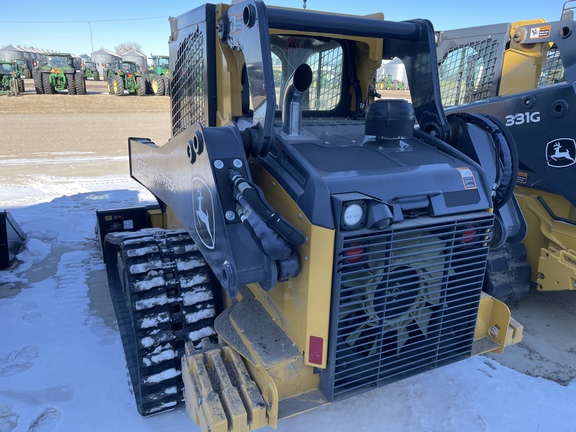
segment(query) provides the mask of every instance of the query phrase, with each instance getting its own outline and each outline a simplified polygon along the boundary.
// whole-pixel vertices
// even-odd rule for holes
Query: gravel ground
[[[36,94],[32,80],[26,79],[25,92],[16,97],[0,96],[0,159],[6,160],[0,171],[0,183],[19,183],[31,175],[38,174],[57,176],[91,176],[111,172],[128,173],[127,144],[128,137],[145,137],[160,145],[164,144],[170,137],[170,98],[151,95],[142,97],[132,95],[118,96],[108,94],[106,83],[101,81],[87,81],[87,95],[69,95],[65,92],[52,95]],[[67,162],[61,159],[72,154],[76,157]]]
[[[66,90],[55,95],[36,94],[33,79],[25,79],[25,92],[16,97],[0,96],[0,114],[29,113],[76,113],[80,112],[103,113],[148,112],[169,112],[169,97],[149,95],[141,98],[134,95],[117,96],[108,94],[107,85],[105,81],[95,81],[87,80],[87,95],[68,95]]]

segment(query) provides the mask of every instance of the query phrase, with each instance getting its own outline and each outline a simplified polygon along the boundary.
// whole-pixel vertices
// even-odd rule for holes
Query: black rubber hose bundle
[[[503,165],[498,164],[499,172],[494,200],[494,208],[497,210],[507,203],[513,194],[518,175],[518,155],[515,140],[507,128],[495,117],[485,114],[458,113],[453,115],[462,119],[467,123],[472,124],[480,128],[486,132],[491,136],[496,149],[496,153]]]
[[[256,185],[242,177],[239,172],[233,170],[229,170],[229,176],[234,186],[242,195],[248,204],[252,209],[266,224],[269,227],[275,231],[288,242],[294,246],[298,246],[304,243],[305,237],[300,231],[287,221],[267,203],[260,188]]]

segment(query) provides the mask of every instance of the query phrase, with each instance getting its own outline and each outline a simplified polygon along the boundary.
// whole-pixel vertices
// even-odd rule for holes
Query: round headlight
[[[350,227],[354,227],[359,224],[363,220],[364,214],[364,209],[359,203],[353,203],[346,206],[343,213],[343,222],[345,226]]]

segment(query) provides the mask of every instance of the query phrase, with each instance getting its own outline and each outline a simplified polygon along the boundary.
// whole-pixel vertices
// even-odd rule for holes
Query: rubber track
[[[529,294],[531,286],[531,269],[526,256],[526,249],[523,243],[518,243],[512,244],[507,242],[499,248],[493,249],[491,247],[488,258],[487,272],[484,290],[490,295],[510,305],[523,299]]]
[[[123,284],[110,284],[110,287],[138,409],[141,415],[148,415],[174,408],[182,399],[181,358],[184,353],[184,343],[191,340],[199,348],[202,338],[215,335],[213,324],[216,313],[211,274],[208,266],[186,231],[144,230],[137,233],[123,233],[118,253],[120,267],[124,267],[128,290],[123,290]]]

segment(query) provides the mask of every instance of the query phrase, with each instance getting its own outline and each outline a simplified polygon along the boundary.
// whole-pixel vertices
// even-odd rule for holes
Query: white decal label
[[[539,111],[535,112],[529,112],[519,113],[511,115],[507,115],[505,119],[506,119],[506,126],[510,127],[520,125],[540,122],[540,112]]]
[[[576,141],[571,138],[560,138],[547,143],[546,148],[546,153],[547,163],[550,167],[557,168],[563,168],[575,164],[576,160]]]
[[[468,190],[472,189],[476,189],[477,187],[474,175],[471,169],[467,168],[457,168],[460,173],[464,186],[464,188]]]
[[[215,213],[213,199],[211,190],[202,178],[195,177],[192,182],[193,198],[192,202],[193,208],[194,219],[196,231],[201,241],[207,249],[214,249],[215,245]]]

